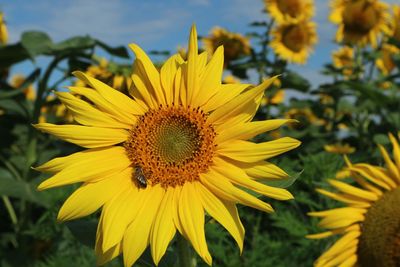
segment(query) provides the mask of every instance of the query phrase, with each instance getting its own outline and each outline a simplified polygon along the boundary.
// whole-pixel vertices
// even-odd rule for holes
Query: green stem
[[[191,250],[189,244],[189,243],[182,235],[178,235],[178,247],[179,263],[179,267],[195,267],[195,265],[193,261],[192,262]]]
[[[18,221],[15,211],[8,197],[6,196],[2,196],[3,201],[6,208],[9,214],[11,220],[13,224],[13,225],[17,225]]]

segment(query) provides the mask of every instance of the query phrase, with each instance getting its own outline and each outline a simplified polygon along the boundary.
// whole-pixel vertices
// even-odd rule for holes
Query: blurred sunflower
[[[119,91],[123,92],[127,91],[131,84],[131,79],[127,75],[117,74],[110,71],[110,63],[105,58],[101,58],[98,60],[98,64],[94,65],[90,65],[85,72],[85,74],[97,79],[111,86],[115,89]],[[86,86],[85,82],[78,79],[75,83],[75,86]]]
[[[392,26],[393,28],[393,38],[399,42],[400,42],[400,6],[398,6],[394,5],[393,8]]]
[[[214,27],[210,32],[209,36],[205,37],[202,39],[204,46],[205,50],[211,55],[222,45],[224,46],[224,59],[225,65],[229,65],[230,62],[239,58],[250,54],[251,50],[249,39],[238,33],[230,32],[223,28],[219,27]]]
[[[84,182],[66,201],[59,211],[58,219],[64,221],[88,215],[103,206],[97,232],[96,249],[99,264],[104,264],[123,252],[125,266],[132,266],[149,244],[154,261],[157,265],[177,230],[191,243],[198,254],[210,265],[212,261],[205,238],[204,225],[206,212],[227,229],[242,251],[244,231],[235,205],[239,203],[267,212],[273,212],[273,207],[241,189],[246,188],[266,196],[281,200],[293,199],[292,195],[285,189],[271,187],[258,182],[263,179],[280,179],[287,176],[285,171],[265,160],[295,148],[301,143],[297,140],[287,137],[257,144],[246,140],[264,132],[276,129],[290,120],[281,119],[251,122],[258,108],[265,89],[273,82],[272,78],[255,87],[244,84],[221,84],[223,69],[223,46],[219,47],[209,61],[206,51],[198,55],[197,34],[194,26],[189,37],[188,61],[184,61],[177,53],[168,59],[158,71],[143,50],[135,44],[129,45],[136,55],[130,97],[81,72],[75,72],[76,76],[93,88],[69,87],[70,91],[85,96],[81,100],[66,92],[57,93],[58,97],[72,112],[75,120],[82,125],[57,125],[45,123],[34,125],[37,129],[89,149],[68,156],[54,159],[37,168],[37,170],[56,174],[39,185],[39,190],[79,182]]]
[[[15,74],[11,79],[10,85],[16,89],[20,88],[25,81],[26,79],[23,75],[19,74]],[[26,99],[30,101],[34,101],[36,97],[36,92],[32,83],[25,88],[23,92],[25,96]]]
[[[355,152],[355,148],[351,146],[348,144],[333,144],[331,145],[326,145],[324,146],[324,150],[330,153],[341,154],[350,154]]]
[[[304,64],[317,41],[316,27],[315,23],[308,21],[305,20],[297,22],[286,22],[276,26],[272,33],[273,38],[270,45],[273,49],[277,55],[286,60],[292,62],[300,64]]]
[[[4,18],[4,15],[1,11],[0,13],[0,45],[3,45],[7,43],[8,41],[8,33],[6,25]]]
[[[225,84],[238,84],[240,83],[240,79],[239,79],[232,75],[227,75],[223,80],[222,82]]]
[[[377,47],[377,39],[381,33],[389,33],[390,31],[388,24],[391,15],[387,12],[388,8],[387,4],[381,2],[377,0],[333,0],[331,3],[332,11],[330,17],[331,22],[339,25],[336,36],[336,41],[363,46],[369,44],[373,47]]]
[[[279,23],[285,22],[289,20],[296,19],[302,20],[303,19],[307,19],[311,18],[314,14],[314,5],[313,0],[264,0],[266,10],[271,16],[273,18]]]
[[[379,148],[386,164],[385,168],[364,163],[352,164],[346,157],[347,168],[337,176],[350,175],[358,185],[358,186],[334,179],[329,181],[331,185],[341,192],[335,193],[322,189],[317,189],[318,192],[335,200],[345,203],[346,207],[317,212],[310,212],[309,216],[321,217],[320,226],[329,230],[318,234],[308,235],[308,238],[316,239],[325,238],[336,234],[343,235],[330,248],[321,255],[315,263],[315,266],[340,266],[397,267],[400,261],[400,229],[400,147],[398,142],[393,135],[388,134],[393,147],[393,162],[387,151],[381,145]]]
[[[269,104],[273,104],[275,105],[280,104],[284,101],[285,97],[285,91],[283,90],[279,90],[275,92],[272,97],[270,97],[264,96],[261,102],[261,106],[265,106]]]
[[[393,58],[394,56],[399,54],[400,50],[400,49],[393,45],[391,45],[386,43],[384,44],[383,44],[380,50],[380,57],[376,59],[375,63],[377,67],[382,73],[383,75],[387,75],[391,73],[396,67],[396,63],[395,63]]]
[[[354,49],[348,46],[344,46],[335,51],[332,54],[332,59],[334,67],[341,69],[344,76],[346,77],[350,76],[353,72],[354,58]]]

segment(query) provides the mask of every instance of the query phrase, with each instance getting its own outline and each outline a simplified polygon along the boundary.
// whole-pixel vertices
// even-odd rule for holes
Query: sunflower
[[[365,266],[372,267],[379,266],[391,267],[399,266],[400,258],[400,235],[399,231],[400,223],[400,146],[394,135],[389,134],[389,138],[392,143],[394,162],[384,147],[378,146],[386,164],[386,168],[365,163],[353,164],[346,158],[347,168],[338,175],[338,177],[351,176],[358,185],[353,185],[333,178],[328,182],[340,192],[335,193],[322,189],[317,189],[318,192],[335,200],[345,203],[346,207],[337,208],[325,211],[315,212],[310,212],[309,216],[321,217],[320,226],[329,230],[318,234],[309,235],[308,238],[319,239],[338,234],[342,236],[328,250],[323,253],[315,263],[315,266]]]
[[[336,36],[336,41],[363,46],[367,44],[371,44],[371,46],[376,47],[378,38],[381,33],[389,33],[390,31],[388,24],[390,17],[389,13],[387,11],[388,7],[387,4],[382,3],[377,0],[332,0],[332,11],[330,17],[331,22],[339,25],[339,26]]]
[[[289,20],[300,19],[307,19],[311,18],[314,14],[314,5],[313,0],[264,0],[266,10],[271,16],[273,18],[279,23],[285,22]]]
[[[85,74],[95,78],[111,86],[115,89],[122,92],[127,91],[131,84],[131,79],[125,75],[115,73],[110,70],[112,64],[104,58],[97,59],[99,64],[91,65],[86,69]],[[81,87],[86,85],[85,82],[78,79],[75,83],[75,86]]]
[[[154,261],[157,265],[177,231],[190,242],[197,253],[210,265],[212,261],[205,238],[204,225],[206,212],[228,230],[242,251],[244,232],[236,207],[238,203],[267,212],[274,211],[271,206],[243,190],[245,188],[275,199],[286,200],[294,198],[287,190],[266,185],[259,182],[268,179],[280,179],[287,176],[286,172],[265,160],[299,146],[300,141],[287,137],[257,144],[247,140],[263,132],[276,129],[291,120],[281,119],[251,122],[258,108],[265,89],[273,82],[272,78],[255,87],[244,84],[221,84],[223,69],[223,46],[219,47],[209,61],[206,51],[198,55],[197,34],[194,26],[189,37],[188,61],[184,61],[178,54],[171,56],[159,71],[140,47],[134,44],[129,46],[136,55],[132,77],[133,85],[130,89],[130,97],[81,72],[73,73],[92,88],[70,87],[71,92],[85,96],[81,100],[66,92],[56,93],[61,101],[72,111],[75,121],[82,125],[57,125],[45,123],[34,125],[37,129],[88,149],[68,156],[56,158],[35,169],[56,174],[39,185],[39,190],[79,182],[84,182],[66,201],[59,211],[58,219],[62,221],[83,217],[102,207],[97,233],[96,250],[99,264],[104,264],[123,252],[124,266],[132,266],[149,244]]]
[[[304,21],[293,22],[289,22],[283,23],[277,26],[272,32],[273,39],[270,44],[276,54],[280,56],[281,58],[293,63],[303,64],[305,63],[313,47],[317,42],[317,38],[316,27],[315,23],[309,21],[303,20]]]
[[[376,59],[375,63],[377,67],[382,73],[383,75],[387,75],[391,73],[396,67],[396,63],[395,63],[393,58],[394,56],[399,54],[400,50],[400,49],[393,45],[388,44],[384,43],[386,44],[383,44],[380,50],[381,54],[379,58]]]
[[[249,39],[238,33],[230,32],[223,28],[219,27],[214,27],[210,32],[209,36],[203,38],[202,40],[206,51],[211,55],[222,45],[224,46],[224,55],[225,65],[229,65],[230,62],[239,58],[250,54],[251,50]]]
[[[8,41],[8,33],[5,21],[4,20],[4,15],[1,11],[0,13],[0,45],[3,45],[7,43]]]
[[[351,75],[353,73],[354,57],[354,49],[348,46],[344,46],[333,52],[332,55],[333,66],[342,70],[343,75],[347,77]]]
[[[393,12],[394,14],[392,19],[392,23],[393,33],[392,37],[399,42],[400,42],[400,6],[393,5]]]

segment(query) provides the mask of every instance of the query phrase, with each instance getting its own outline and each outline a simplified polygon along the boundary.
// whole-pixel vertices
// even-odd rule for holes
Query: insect
[[[147,181],[145,176],[143,172],[143,169],[138,165],[136,165],[134,169],[133,177],[135,178],[140,188],[146,188],[147,186]]]

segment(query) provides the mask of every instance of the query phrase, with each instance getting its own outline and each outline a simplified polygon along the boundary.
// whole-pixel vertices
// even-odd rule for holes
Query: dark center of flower
[[[278,0],[277,3],[278,9],[284,14],[288,14],[289,16],[294,18],[299,16],[301,14],[302,10],[302,1],[300,0]]]
[[[365,220],[362,225],[360,240],[357,253],[360,264],[361,267],[400,267],[400,188],[385,193],[385,194],[368,209]]]
[[[294,52],[300,52],[309,43],[309,39],[310,37],[308,33],[308,31],[306,27],[300,24],[298,25],[290,25],[286,27],[283,31],[282,36],[282,41],[285,46],[289,49]]]
[[[356,1],[349,1],[344,9],[343,14],[344,31],[350,34],[361,35],[365,35],[369,33],[375,26],[378,23],[379,15],[377,11],[372,4],[364,0],[358,0]]]
[[[153,185],[160,183],[164,187],[182,185],[187,181],[193,181],[198,179],[200,173],[205,172],[212,161],[215,146],[214,144],[215,132],[211,124],[207,123],[207,115],[202,112],[199,108],[194,108],[179,106],[171,106],[163,107],[161,106],[157,109],[151,110],[139,118],[138,122],[130,132],[130,136],[124,145],[133,167],[140,170],[141,180],[145,179],[146,183]]]

